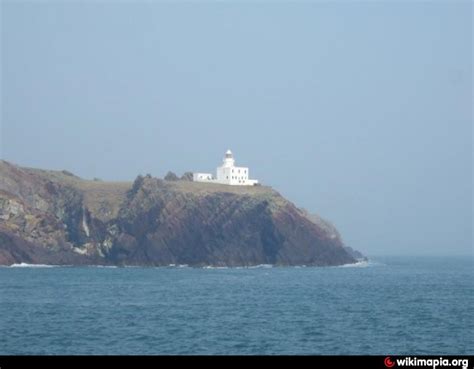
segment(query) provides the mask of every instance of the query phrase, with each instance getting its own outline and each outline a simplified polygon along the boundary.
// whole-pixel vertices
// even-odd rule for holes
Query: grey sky
[[[214,171],[227,148],[232,148],[238,164],[250,167],[251,176],[273,187],[298,205],[335,222],[347,244],[370,254],[431,254],[472,252],[472,4],[468,2],[332,2],[270,3],[229,2],[161,3],[59,2],[2,2],[2,15],[2,100],[0,157],[25,166],[69,170],[85,178],[132,180],[138,173],[162,176],[168,171]]]

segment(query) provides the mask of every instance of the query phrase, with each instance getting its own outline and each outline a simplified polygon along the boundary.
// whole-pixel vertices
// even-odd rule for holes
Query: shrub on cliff
[[[164,178],[164,180],[169,181],[178,181],[179,179],[179,178],[174,172],[168,171],[168,172]]]
[[[188,181],[193,181],[193,176],[192,172],[186,172],[182,175],[181,180]]]

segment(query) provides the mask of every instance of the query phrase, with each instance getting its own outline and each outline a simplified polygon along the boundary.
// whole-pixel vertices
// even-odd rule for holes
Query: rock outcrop
[[[192,266],[248,266],[262,264],[287,265],[338,265],[356,262],[355,258],[347,251],[334,227],[329,227],[296,207],[271,188],[263,186],[239,187],[191,182],[173,176],[163,180],[148,176],[138,176],[133,183],[94,181],[83,180],[66,171],[49,171],[19,167],[0,160],[0,264],[27,263],[56,264],[98,264],[158,266],[174,264],[186,264]]]

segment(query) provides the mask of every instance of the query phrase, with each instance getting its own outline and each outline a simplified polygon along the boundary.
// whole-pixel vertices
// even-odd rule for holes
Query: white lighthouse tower
[[[227,150],[224,157],[223,162],[223,167],[234,167],[235,163],[235,161],[232,154],[231,150]]]
[[[231,151],[227,150],[224,157],[222,165],[217,168],[215,178],[209,173],[193,173],[193,180],[200,182],[207,182],[224,184],[231,185],[249,186],[258,184],[258,180],[249,179],[249,167],[239,167],[235,166],[235,160]]]

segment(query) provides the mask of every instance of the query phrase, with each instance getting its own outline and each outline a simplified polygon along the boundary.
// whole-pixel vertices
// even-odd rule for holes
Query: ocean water
[[[42,267],[0,267],[0,354],[392,354],[474,354],[474,270],[472,257],[385,257],[350,267],[268,267],[220,269],[199,269],[184,267],[154,268]]]

